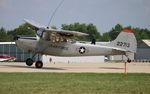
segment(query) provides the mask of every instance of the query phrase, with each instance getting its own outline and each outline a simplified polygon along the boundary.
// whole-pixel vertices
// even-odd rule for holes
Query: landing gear
[[[36,62],[35,65],[36,68],[42,68],[43,66],[43,62],[39,59],[41,58],[38,53],[38,57]],[[26,65],[28,66],[32,66],[34,62],[33,59],[33,57],[37,54],[34,54],[32,58],[28,58],[26,61]]]
[[[28,66],[32,66],[34,62],[31,58],[28,58],[26,61],[26,65]]]
[[[131,58],[130,60],[129,56],[127,52],[125,56],[127,57],[127,63],[131,63]]]
[[[35,63],[35,67],[38,68],[42,68],[43,66],[43,62],[42,61],[38,61]]]
[[[131,59],[128,58],[127,62],[130,63],[131,63]]]

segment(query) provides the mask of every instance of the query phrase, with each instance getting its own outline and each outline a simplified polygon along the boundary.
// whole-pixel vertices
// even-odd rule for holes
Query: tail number
[[[118,41],[117,44],[117,46],[126,47],[130,48],[128,47],[130,47],[130,43],[122,42]]]

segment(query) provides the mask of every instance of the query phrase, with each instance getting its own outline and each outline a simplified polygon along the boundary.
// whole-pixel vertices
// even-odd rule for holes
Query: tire
[[[35,67],[38,68],[42,68],[43,66],[43,62],[42,61],[38,61],[35,63]]]
[[[126,61],[129,63],[132,61],[129,59]]]
[[[30,58],[29,57],[26,61],[26,65],[28,66],[32,66],[33,64],[33,60]]]

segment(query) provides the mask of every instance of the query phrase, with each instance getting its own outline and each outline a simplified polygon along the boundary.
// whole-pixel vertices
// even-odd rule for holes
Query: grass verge
[[[130,74],[124,75],[126,74],[104,73],[0,73],[0,94],[150,94],[150,74]]]

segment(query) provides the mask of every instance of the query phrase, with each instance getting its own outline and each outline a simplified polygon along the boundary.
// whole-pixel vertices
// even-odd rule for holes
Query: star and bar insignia
[[[85,47],[80,47],[79,49],[79,53],[82,54],[84,54],[86,50]]]

